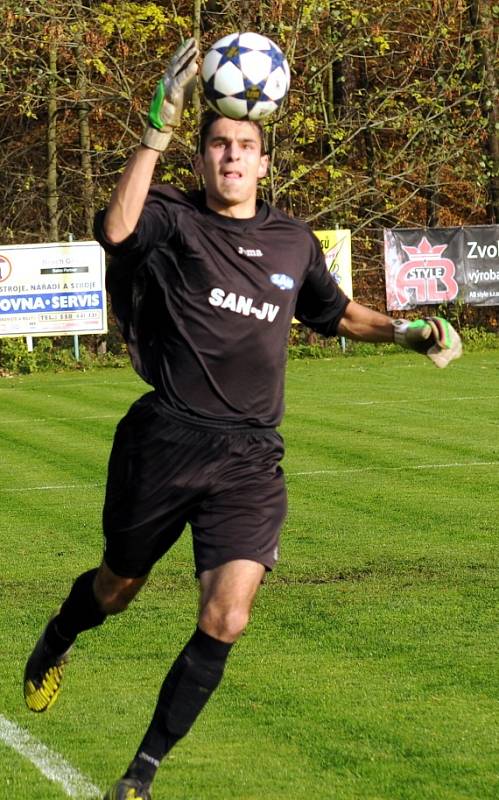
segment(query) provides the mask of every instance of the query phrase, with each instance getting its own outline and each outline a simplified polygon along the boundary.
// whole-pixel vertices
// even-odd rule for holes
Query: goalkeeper
[[[181,121],[184,96],[196,74],[198,53],[195,41],[190,39],[177,50],[154,96],[143,139],[120,178],[108,206],[96,216],[95,235],[112,257],[107,283],[115,312],[135,368],[153,389],[135,402],[117,427],[110,458],[103,516],[105,547],[101,565],[79,576],[57,614],[49,621],[26,664],[23,695],[30,710],[43,713],[57,698],[68,653],[80,633],[102,624],[108,616],[122,612],[144,584],[155,563],[169,551],[187,525],[191,526],[196,574],[200,588],[199,616],[193,634],[168,670],[148,728],[124,774],[106,793],[107,800],[149,800],[156,771],[175,744],[187,733],[220,682],[231,648],[247,626],[252,604],[266,571],[272,569],[278,557],[279,532],[286,513],[286,490],[282,468],[283,442],[276,430],[283,415],[283,388],[288,336],[293,316],[324,336],[343,336],[367,342],[396,342],[428,357],[437,367],[444,367],[462,352],[459,336],[445,320],[435,317],[413,322],[394,320],[348,299],[328,271],[317,239],[309,228],[257,198],[257,184],[269,166],[260,125],[249,121],[236,121],[210,114],[203,120],[195,166],[204,183],[204,190],[185,193],[171,186],[151,186],[155,165]]]

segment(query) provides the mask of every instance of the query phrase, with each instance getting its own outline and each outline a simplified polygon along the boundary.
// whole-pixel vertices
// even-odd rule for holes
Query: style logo
[[[423,237],[417,247],[402,244],[402,248],[410,259],[403,263],[396,277],[396,297],[401,306],[415,302],[419,304],[449,302],[456,298],[458,293],[458,285],[455,279],[456,268],[453,261],[441,256],[448,244],[432,246],[426,237]]]
[[[270,281],[281,290],[285,291],[289,291],[293,289],[295,282],[293,278],[285,274],[275,273],[270,276]]]

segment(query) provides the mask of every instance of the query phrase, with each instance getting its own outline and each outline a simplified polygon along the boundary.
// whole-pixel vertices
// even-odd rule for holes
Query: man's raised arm
[[[155,167],[160,154],[168,147],[174,128],[180,125],[185,95],[189,85],[194,79],[198,68],[197,59],[199,52],[195,39],[189,39],[178,48],[158,84],[150,106],[147,123],[141,144],[128,163],[112,195],[104,221],[104,233],[109,242],[117,244],[127,238],[135,229],[144,205],[151,183]]]

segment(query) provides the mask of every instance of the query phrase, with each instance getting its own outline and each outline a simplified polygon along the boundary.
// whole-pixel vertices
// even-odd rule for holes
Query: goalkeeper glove
[[[462,353],[462,345],[460,337],[447,320],[439,317],[427,317],[427,318],[411,321],[399,319],[393,320],[394,332],[394,342],[404,347],[426,355],[438,368],[444,368],[453,360],[460,357]]]
[[[197,61],[199,53],[196,40],[192,38],[182,44],[174,54],[164,74],[158,83],[150,106],[147,125],[142,140],[142,144],[149,148],[161,152],[165,150],[168,145],[172,135],[172,128],[180,125],[185,96],[191,88],[198,68]]]

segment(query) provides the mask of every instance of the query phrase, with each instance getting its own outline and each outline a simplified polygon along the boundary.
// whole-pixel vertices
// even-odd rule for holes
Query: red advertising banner
[[[386,294],[388,310],[406,310],[421,305],[449,303],[458,301],[477,306],[499,306],[499,224],[467,227],[419,229],[384,229],[384,240]]]

